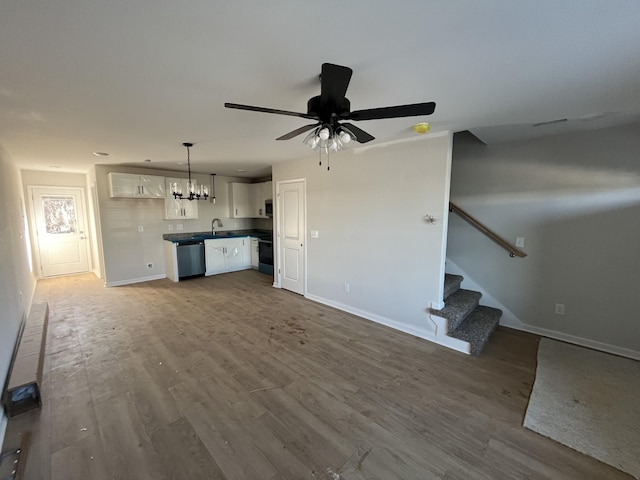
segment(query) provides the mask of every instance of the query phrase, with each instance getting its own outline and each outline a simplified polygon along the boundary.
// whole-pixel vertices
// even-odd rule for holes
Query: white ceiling
[[[445,2],[364,0],[311,2],[307,0],[236,1],[190,0],[175,2],[152,0],[3,0],[0,5],[0,143],[23,168],[87,171],[92,163],[134,164],[154,168],[184,169],[185,150],[180,143],[193,141],[192,164],[194,171],[253,177],[263,176],[274,162],[310,155],[301,138],[277,142],[273,139],[309,122],[293,117],[225,109],[224,101],[305,112],[307,99],[319,93],[318,75],[323,61],[349,66],[355,70],[347,95],[354,110],[435,100],[436,112],[430,117],[367,121],[356,124],[383,142],[412,136],[411,124],[429,120],[433,132],[471,130],[487,143],[640,121],[640,1],[628,0],[449,1]],[[564,118],[569,121],[536,128],[530,124]],[[106,160],[92,155],[95,150],[110,153]],[[593,114],[606,114],[598,119],[579,120]]]

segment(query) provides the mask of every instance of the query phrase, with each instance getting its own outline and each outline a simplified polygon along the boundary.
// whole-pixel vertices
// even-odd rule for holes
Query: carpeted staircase
[[[488,341],[489,337],[498,324],[503,311],[495,308],[478,305],[482,294],[479,292],[461,289],[462,276],[445,274],[444,299],[445,307],[440,310],[431,309],[431,314],[446,319],[447,329],[446,335],[469,343],[471,355],[479,355]]]

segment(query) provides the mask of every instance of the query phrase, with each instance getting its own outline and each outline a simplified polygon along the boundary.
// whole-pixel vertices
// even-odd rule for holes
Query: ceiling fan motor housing
[[[339,103],[332,102],[324,105],[322,105],[321,98],[320,96],[315,96],[308,100],[307,111],[308,115],[316,116],[322,123],[330,123],[332,118],[344,118],[348,116],[350,112],[350,102],[347,98],[343,97]]]

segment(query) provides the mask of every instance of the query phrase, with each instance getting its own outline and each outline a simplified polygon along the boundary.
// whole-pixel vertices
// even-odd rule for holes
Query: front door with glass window
[[[30,187],[31,192],[36,229],[41,275],[45,277],[85,272],[89,271],[87,248],[87,240],[84,210],[84,197],[82,188]]]

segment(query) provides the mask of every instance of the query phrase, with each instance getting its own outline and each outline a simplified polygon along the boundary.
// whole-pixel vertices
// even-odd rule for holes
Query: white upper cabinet
[[[252,205],[251,199],[252,195],[252,184],[240,183],[230,183],[230,217],[235,218],[253,218]]]
[[[230,217],[235,218],[267,218],[265,207],[265,201],[272,198],[272,181],[252,184],[240,183],[231,183],[230,193],[231,197],[230,206]]]
[[[174,198],[171,187],[172,183],[178,184],[184,194],[188,196],[188,179],[184,178],[168,178],[167,176],[165,191],[166,191],[165,206],[165,219],[198,219],[198,201],[196,200],[190,201],[186,199],[182,200]]]
[[[110,193],[111,198],[154,198],[165,199],[165,178],[161,176],[145,175],[112,172],[108,174]]]

